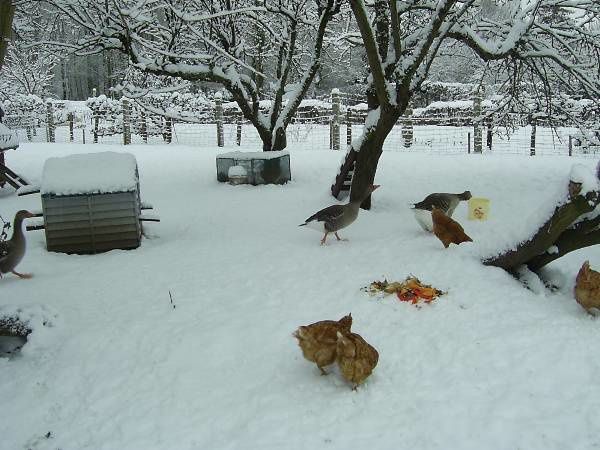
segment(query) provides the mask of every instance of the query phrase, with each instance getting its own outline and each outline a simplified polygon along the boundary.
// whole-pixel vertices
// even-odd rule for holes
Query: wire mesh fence
[[[219,102],[211,101],[196,109],[193,121],[153,113],[132,100],[106,102],[92,109],[82,106],[83,102],[54,101],[18,114],[8,114],[5,118],[6,125],[16,131],[21,142],[68,142],[88,144],[158,144],[185,145],[198,147],[239,146],[261,150],[262,142],[256,129],[242,115],[235,103],[223,103],[219,112]],[[600,142],[600,130],[589,130],[590,139],[583,139],[579,130],[574,127],[552,127],[543,123],[529,124],[523,119],[523,125],[512,129],[493,127],[493,122],[477,123],[471,110],[459,114],[446,112],[426,115],[413,114],[402,117],[385,140],[384,151],[423,152],[445,154],[475,152],[479,144],[482,153],[537,155],[566,155],[594,156],[600,153],[600,145],[589,145],[595,140]],[[329,95],[303,101],[287,130],[287,141],[289,149],[316,150],[343,149],[362,133],[367,112],[364,96],[335,92]],[[481,137],[478,145],[477,138],[478,132]]]

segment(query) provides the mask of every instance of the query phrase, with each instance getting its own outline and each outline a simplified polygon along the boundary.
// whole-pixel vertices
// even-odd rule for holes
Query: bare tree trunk
[[[360,147],[357,150],[356,163],[351,188],[350,197],[350,201],[355,199],[362,198],[367,189],[374,181],[379,159],[382,153],[384,141],[394,126],[401,114],[400,110],[395,108],[388,110],[381,110],[379,119],[376,125],[369,130],[365,131]],[[366,209],[370,209],[371,203],[371,199],[369,195],[361,204],[361,208]]]

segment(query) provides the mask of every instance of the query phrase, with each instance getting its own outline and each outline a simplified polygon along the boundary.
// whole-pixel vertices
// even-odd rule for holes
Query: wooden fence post
[[[72,142],[74,141],[74,114],[75,113],[72,112],[68,113],[69,133],[69,141]]]
[[[486,144],[488,148],[488,150],[492,151],[493,141],[493,118],[492,116],[488,116],[485,121],[486,127]]]
[[[241,145],[242,135],[242,123],[243,117],[241,113],[237,116],[237,122],[236,127],[237,125],[236,132],[236,143],[239,147]]]
[[[37,127],[40,125],[39,120],[37,114],[34,115],[34,107],[30,108],[29,109],[30,121],[28,121],[29,125],[28,126],[28,138],[31,142],[33,136],[37,136]]]
[[[215,105],[215,116],[217,131],[217,143],[218,147],[224,147],[224,140],[223,117],[222,94],[219,92],[217,92],[214,97]]]
[[[330,131],[331,129],[331,148],[334,150],[340,150],[340,140],[341,104],[340,93],[339,89],[335,88],[331,91],[332,114],[331,123]]]
[[[352,142],[352,112],[350,108],[347,108],[346,117],[346,142],[348,146],[350,146]]]
[[[170,117],[165,117],[165,123],[164,134],[163,134],[165,142],[169,143],[169,145],[172,141],[173,121],[174,120]]]
[[[141,119],[140,130],[144,143],[148,143],[148,137],[147,120],[145,111],[142,109],[140,112],[140,121]]]
[[[471,134],[469,131],[468,136],[468,147],[467,145],[468,154],[472,153],[471,152]]]
[[[412,119],[412,115],[413,111],[411,107],[407,106],[407,107],[403,115],[403,119],[401,123],[401,133],[403,140],[403,146],[406,148],[412,146],[414,134]]]
[[[481,122],[482,102],[482,98],[480,89],[478,89],[474,92],[473,99],[473,126],[474,128],[473,133],[474,149],[473,147],[474,153],[482,153],[482,133]]]
[[[530,144],[530,156],[535,156],[536,152],[536,136],[537,120],[533,115],[530,120],[531,129]]]
[[[572,156],[572,135],[569,135],[568,144],[568,152],[569,156]]]
[[[93,121],[93,143],[98,143],[98,139],[99,119],[99,110],[95,110],[94,112]]]
[[[123,97],[122,102],[123,126],[123,145],[127,145],[131,144],[131,108],[129,100]]]
[[[51,101],[46,102],[46,111],[47,133],[47,142],[55,142],[55,127],[53,117],[53,105]]]
[[[35,130],[36,125],[36,121],[37,119],[33,117],[33,111],[29,111],[29,120],[27,120],[26,130],[26,134],[29,141],[33,140],[32,139],[32,130]]]

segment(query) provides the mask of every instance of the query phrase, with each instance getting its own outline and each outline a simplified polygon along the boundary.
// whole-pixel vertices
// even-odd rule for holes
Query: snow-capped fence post
[[[469,155],[471,152],[471,134],[470,131],[468,134],[467,149]]]
[[[530,156],[535,156],[536,152],[536,135],[537,121],[536,117],[532,115],[530,119],[531,130],[530,143]]]
[[[55,142],[55,129],[53,113],[53,105],[51,101],[46,102],[46,111],[47,133],[47,142]]]
[[[72,142],[74,141],[74,114],[75,113],[72,112],[68,113],[69,133],[69,141]]]
[[[237,146],[241,146],[242,134],[242,123],[243,117],[241,113],[238,115],[236,115],[236,142]]]
[[[473,124],[474,128],[473,133],[474,149],[473,147],[474,153],[482,153],[482,132],[481,123],[482,101],[482,97],[481,92],[478,88],[474,93],[473,98]]]
[[[339,89],[335,88],[331,91],[332,114],[331,123],[330,131],[331,129],[331,148],[334,150],[340,150],[340,140],[341,104],[340,93]]]
[[[409,105],[405,111],[403,115],[404,116],[401,123],[401,133],[403,140],[403,145],[406,149],[411,146],[413,142],[413,138],[414,132],[413,127],[412,116],[413,110]]]
[[[127,145],[131,144],[131,106],[129,100],[123,97],[122,102],[123,126],[123,145]]]
[[[351,145],[352,139],[352,112],[350,108],[348,108],[346,114],[346,142],[348,146]]]
[[[219,92],[217,92],[214,97],[215,107],[215,116],[217,131],[217,143],[218,147],[224,147],[224,140],[223,117],[222,94]]]

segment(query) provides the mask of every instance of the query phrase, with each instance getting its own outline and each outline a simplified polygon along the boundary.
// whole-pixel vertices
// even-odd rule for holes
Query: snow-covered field
[[[589,248],[566,256],[548,268],[548,276],[560,286],[558,292],[530,292],[500,269],[482,266],[479,259],[529,235],[552,209],[556,198],[565,194],[571,164],[596,165],[592,158],[450,155],[384,152],[376,180],[382,187],[374,195],[372,211],[362,211],[356,223],[339,233],[350,240],[319,245],[320,234],[296,226],[318,209],[335,202],[327,192],[342,158],[341,152],[291,150],[293,181],[284,186],[232,186],[216,182],[214,147],[26,144],[6,155],[10,168],[38,183],[45,158],[80,152],[128,150],[138,158],[142,199],[153,204],[162,222],[146,225],[147,236],[139,249],[82,256],[46,252],[43,231],[28,232],[28,253],[18,269],[35,274],[31,281],[8,276],[0,281],[0,314],[18,311],[35,328],[18,358],[0,358],[0,448],[5,449],[433,449],[588,449],[600,446],[599,321],[588,316],[571,297],[575,274],[586,258],[596,269],[600,264],[600,248]],[[297,326],[325,319],[338,319],[351,311],[355,330],[380,351],[379,364],[366,383],[353,392],[337,372],[321,377],[315,365],[303,359],[292,333]],[[463,192],[491,199],[491,218],[486,222],[468,222],[464,203],[453,214],[475,242],[445,249],[433,235],[422,232],[407,205],[434,191]],[[373,298],[360,290],[375,279],[403,280],[409,273],[449,293],[420,309],[391,297]],[[40,209],[40,195],[17,197],[11,188],[0,189],[0,215],[9,219],[18,209]]]

